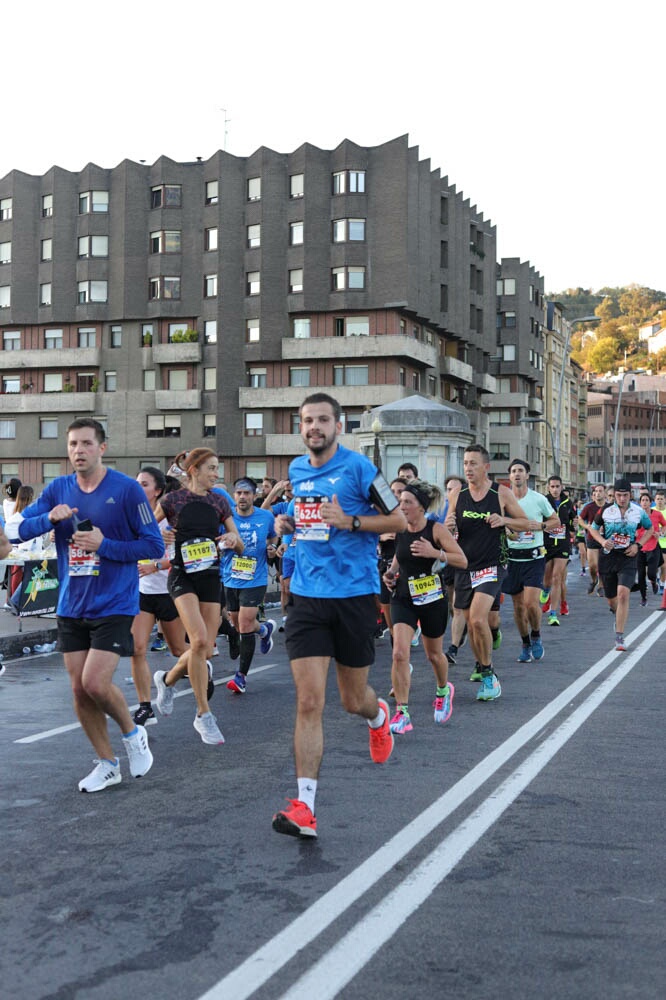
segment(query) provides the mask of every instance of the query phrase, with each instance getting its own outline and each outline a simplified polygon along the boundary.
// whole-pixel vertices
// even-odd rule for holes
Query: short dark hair
[[[548,483],[554,482],[558,482],[561,484],[563,483],[562,479],[559,475],[555,474],[552,474],[548,479]]]
[[[415,477],[418,477],[418,469],[412,462],[406,462],[401,464],[398,468],[398,475],[403,470],[408,470],[412,472]]]
[[[531,467],[529,463],[525,460],[520,458],[516,458],[511,461],[508,468],[508,472],[510,473],[513,467],[517,465],[523,466],[528,474],[529,474]]]
[[[477,443],[473,443],[465,447],[465,453],[476,453],[480,454],[485,464],[488,464],[490,461],[490,457],[489,453],[486,448],[482,445]]]
[[[451,481],[456,481],[460,483],[461,487],[465,485],[465,482],[463,478],[457,475],[448,475],[445,480],[445,488]]]
[[[340,421],[342,412],[340,403],[335,398],[328,394],[323,392],[318,392],[310,395],[303,401],[299,410],[299,417],[301,416],[303,408],[307,405],[326,404],[330,405],[334,414],[336,423]]]
[[[67,437],[71,431],[81,429],[88,428],[93,430],[98,441],[101,444],[105,442],[106,436],[104,428],[100,422],[92,418],[82,417],[74,420],[67,428]]]

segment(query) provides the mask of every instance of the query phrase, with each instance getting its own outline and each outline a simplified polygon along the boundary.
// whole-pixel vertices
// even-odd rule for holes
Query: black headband
[[[402,492],[409,492],[414,495],[418,502],[426,512],[431,502],[431,496],[423,489],[410,482],[404,486]]]

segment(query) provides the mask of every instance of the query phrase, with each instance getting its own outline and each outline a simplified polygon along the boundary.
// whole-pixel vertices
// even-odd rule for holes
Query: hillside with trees
[[[600,322],[577,325],[571,335],[572,357],[587,371],[602,375],[608,372],[616,372],[621,365],[627,368],[650,368],[656,372],[666,370],[666,350],[648,356],[647,345],[639,340],[639,327],[651,322],[661,322],[662,328],[666,328],[666,293],[638,285],[631,285],[623,288],[603,288],[595,292],[583,288],[569,289],[561,293],[549,293],[548,298],[561,304],[568,320],[595,315]]]

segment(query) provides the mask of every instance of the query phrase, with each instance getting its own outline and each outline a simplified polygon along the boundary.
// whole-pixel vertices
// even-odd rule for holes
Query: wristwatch
[[[358,516],[353,516],[352,521],[351,532],[357,532],[361,527],[361,522]]]

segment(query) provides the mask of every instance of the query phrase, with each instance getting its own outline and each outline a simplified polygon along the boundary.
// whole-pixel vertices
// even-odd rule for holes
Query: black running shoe
[[[457,648],[452,645],[450,645],[445,654],[450,664],[455,665],[457,658]]]
[[[150,705],[146,706],[142,705],[134,712],[133,720],[136,725],[143,726],[155,725],[157,723],[157,719]]]

